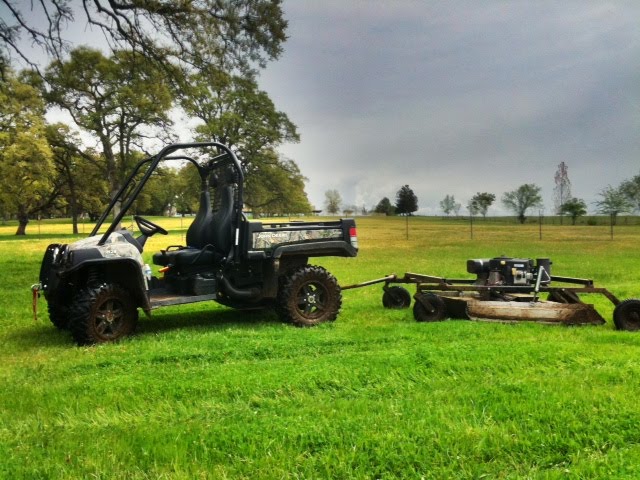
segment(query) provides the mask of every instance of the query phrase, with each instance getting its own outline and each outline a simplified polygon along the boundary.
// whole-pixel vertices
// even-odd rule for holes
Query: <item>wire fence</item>
[[[543,224],[550,225],[574,225],[571,217],[529,215],[526,219],[525,224],[538,224],[542,221]],[[473,216],[473,222],[481,226],[483,223],[500,224],[520,224],[518,218],[514,216],[489,216],[485,217],[479,216]],[[588,226],[610,226],[611,222],[610,216],[598,215],[582,216],[576,219],[575,225]],[[615,225],[626,225],[635,226],[640,225],[640,215],[619,215],[615,220]],[[434,217],[449,221],[457,221],[467,223],[470,221],[469,216],[461,216],[440,216]]]

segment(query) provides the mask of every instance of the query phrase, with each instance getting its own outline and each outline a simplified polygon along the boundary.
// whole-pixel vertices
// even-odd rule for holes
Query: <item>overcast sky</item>
[[[527,182],[542,186],[546,213],[553,209],[554,176],[559,162],[566,161],[574,195],[592,204],[600,190],[640,173],[640,2],[536,1],[443,1],[285,0],[284,7],[290,30],[283,55],[261,74],[261,86],[300,128],[301,143],[280,148],[283,154],[295,160],[308,180],[307,192],[315,207],[323,208],[326,189],[338,189],[345,203],[371,207],[386,195],[393,201],[399,188],[407,183],[419,197],[420,213],[439,214],[439,202],[450,193],[464,206],[476,191],[490,191],[498,196]],[[498,202],[489,212],[503,213]]]
[[[370,208],[386,195],[393,203],[400,186],[408,184],[419,198],[420,214],[440,214],[439,202],[449,193],[464,206],[476,192],[487,191],[499,197],[527,182],[542,186],[546,213],[553,211],[554,175],[561,161],[567,164],[573,195],[586,201],[591,212],[599,191],[640,173],[640,1],[532,1],[476,0],[467,1],[373,0],[283,0],[289,27],[283,55],[261,73],[260,85],[299,128],[301,143],[281,147],[282,154],[295,160],[308,180],[307,193],[315,208],[324,208],[325,191],[336,188],[346,204]],[[82,42],[90,38],[92,46],[105,46],[101,35],[89,35],[83,21],[68,26],[70,36]],[[505,213],[498,200],[488,213]]]

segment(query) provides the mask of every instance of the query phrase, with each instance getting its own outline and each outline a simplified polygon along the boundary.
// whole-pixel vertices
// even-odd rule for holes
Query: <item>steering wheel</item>
[[[164,235],[168,234],[167,230],[156,224],[138,215],[134,215],[134,219],[140,231],[144,236],[149,237],[157,233]]]

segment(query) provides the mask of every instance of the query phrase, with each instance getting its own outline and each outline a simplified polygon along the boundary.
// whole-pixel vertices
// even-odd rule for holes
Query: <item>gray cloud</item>
[[[418,195],[422,212],[438,213],[438,202],[448,193],[463,203],[477,191],[490,191],[499,195],[526,182],[542,186],[548,211],[552,204],[553,175],[561,160],[568,164],[574,194],[591,202],[599,190],[640,172],[640,29],[640,5],[635,3],[567,2],[491,2],[340,1],[317,2],[292,0],[284,4],[290,27],[284,55],[262,75],[262,85],[300,127],[302,143],[281,148],[284,154],[296,160],[310,181],[307,189],[313,203],[321,207],[326,189],[338,188],[346,202],[373,206],[383,195],[392,198],[401,185],[409,184]]]

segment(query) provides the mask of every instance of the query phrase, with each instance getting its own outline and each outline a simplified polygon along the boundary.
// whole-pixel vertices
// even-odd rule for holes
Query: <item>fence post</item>
[[[544,210],[540,208],[539,213],[539,240],[542,240],[542,230],[543,214]]]
[[[614,236],[614,213],[610,213],[610,240],[613,240]]]

